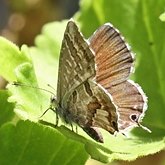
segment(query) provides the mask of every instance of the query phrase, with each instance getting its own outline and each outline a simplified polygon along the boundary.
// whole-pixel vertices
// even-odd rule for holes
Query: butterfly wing
[[[117,125],[118,117],[116,112],[116,108],[113,102],[112,103],[112,98],[110,94],[106,92],[106,90],[98,84],[91,80],[87,80],[82,84],[75,89],[68,99],[69,103],[67,108],[69,112],[71,120],[76,123],[81,127],[82,127],[84,131],[88,133],[88,135],[89,135],[96,140],[101,142],[100,139],[101,134],[99,132],[95,127],[102,128],[108,131],[109,133],[114,134],[114,132],[118,131],[118,123]]]
[[[71,123],[73,122],[79,125],[89,135],[96,140],[102,142],[102,137],[100,137],[100,133],[96,130],[96,126],[102,128],[108,131],[113,134],[116,131],[118,131],[118,127],[117,123],[118,117],[116,113],[116,108],[113,102],[112,103],[112,98],[110,94],[105,91],[102,87],[93,82],[93,78],[96,76],[94,54],[90,48],[88,43],[81,34],[78,29],[75,23],[71,19],[67,25],[64,35],[64,39],[63,39],[60,57],[59,66],[58,80],[57,95],[57,100],[60,106],[57,113],[64,119],[66,123]]]
[[[140,87],[136,84],[132,82],[128,81],[129,76],[132,71],[133,67],[133,63],[134,59],[128,45],[118,31],[110,24],[105,24],[98,29],[89,40],[90,42],[90,46],[95,53],[95,58],[97,67],[96,74],[96,81],[104,87],[113,96],[114,102],[118,107],[119,117],[119,130],[123,130],[131,126],[138,125],[141,118],[143,116],[146,109],[146,98],[144,93]]]
[[[111,86],[116,85],[124,81],[129,77],[133,63],[133,56],[124,40],[123,39],[120,34],[112,25],[108,23],[109,24],[105,24],[98,29],[92,36],[89,40],[90,44],[90,46],[95,53],[95,57],[97,68],[96,77],[96,81],[100,83],[103,87],[107,89]]]
[[[60,54],[59,65],[58,81],[57,90],[57,102],[64,102],[73,90],[74,89],[89,78],[94,77],[95,73],[95,65],[94,56],[90,48],[89,49],[89,44],[85,40],[79,31],[77,26],[71,19],[68,23],[65,31]]]
[[[129,80],[127,81],[126,81],[110,88],[110,91],[113,97],[114,101],[118,106],[119,116],[119,129],[120,131],[124,131],[124,130],[138,125],[142,118],[144,114],[144,112],[147,108],[147,99],[144,93],[139,85],[134,83],[134,82]]]

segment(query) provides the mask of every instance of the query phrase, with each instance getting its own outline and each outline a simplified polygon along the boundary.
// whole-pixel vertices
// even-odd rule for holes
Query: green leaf
[[[9,103],[7,101],[7,100],[9,96],[8,91],[6,90],[0,90],[0,126],[7,122],[12,120],[14,116],[14,111],[13,113],[14,105],[15,104]]]
[[[61,126],[55,129],[51,129],[54,139],[59,139],[57,132],[61,134],[68,140],[73,140],[73,143],[84,145],[86,150],[91,156],[93,158],[103,162],[110,162],[114,160],[133,160],[139,157],[158,152],[165,148],[165,122],[164,118],[165,114],[165,79],[164,75],[165,57],[163,54],[165,53],[165,24],[159,18],[160,14],[164,11],[165,1],[161,0],[157,1],[153,0],[138,0],[134,1],[130,0],[125,1],[117,0],[100,0],[96,1],[88,0],[82,0],[80,10],[75,16],[85,36],[88,37],[102,24],[106,22],[110,22],[117,27],[129,42],[136,54],[136,70],[134,74],[135,79],[142,87],[148,96],[149,106],[144,119],[143,124],[153,130],[151,134],[139,128],[132,131],[128,138],[120,134],[116,136],[111,135],[102,129],[105,144],[99,144],[94,141],[80,129],[78,129],[78,135],[67,128]],[[43,33],[36,38],[36,46],[29,49],[25,47],[20,51],[8,41],[1,39],[2,44],[0,54],[3,57],[0,60],[1,69],[0,74],[10,81],[16,80],[24,84],[40,87],[53,91],[53,89],[48,88],[47,84],[51,85],[56,89],[58,73],[58,60],[63,33],[66,25],[66,21],[44,25],[42,32]],[[50,105],[50,94],[36,89],[23,86],[17,86],[17,87],[10,85],[8,88],[12,95],[9,100],[17,103],[15,111],[17,115],[24,119],[29,119],[35,122]],[[51,123],[55,124],[55,115],[53,112],[49,112],[42,118]],[[42,133],[49,126],[43,125]],[[9,67],[6,65],[7,61],[11,61],[11,65]],[[74,157],[72,157],[72,162],[79,161]],[[29,59],[29,52],[30,52],[33,63]],[[68,147],[61,146],[68,151]],[[39,126],[33,123],[34,128]],[[4,51],[8,56],[3,56]],[[83,150],[81,154],[87,154]],[[14,63],[12,59],[14,53],[14,59]],[[5,137],[10,140],[10,136]],[[29,152],[25,147],[25,152]],[[1,64],[5,63],[4,68]],[[5,124],[3,128],[8,127]],[[49,141],[49,135],[46,140]],[[33,129],[34,134],[37,133]],[[54,140],[51,144],[54,145]],[[24,154],[21,158],[24,159]],[[81,152],[76,151],[77,154]]]
[[[165,55],[164,57],[165,49],[165,24],[159,20],[159,15],[164,9],[165,1],[162,0],[158,1],[151,1],[143,0],[145,1],[140,1],[136,9],[140,12],[135,15],[136,24],[132,34],[132,40],[133,46],[138,55],[139,59],[138,64],[135,75],[137,81],[141,84],[149,99],[149,107],[145,117],[144,122],[150,127],[154,134],[156,131],[158,134],[162,134],[161,130],[165,130],[165,122],[164,118],[165,114],[164,108],[165,110],[165,72],[164,68],[165,64]],[[153,7],[155,12],[150,11],[151,7]],[[136,34],[138,30],[138,35]]]
[[[28,62],[29,60],[28,56],[26,55],[28,54],[26,46],[23,46],[21,51],[19,51],[18,47],[9,41],[4,38],[0,37],[0,69],[0,75],[4,77],[6,80],[11,81],[15,80],[15,78],[14,69],[20,64],[24,62]]]
[[[119,29],[121,33],[125,36],[129,36],[132,29],[136,20],[134,19],[134,15],[137,13],[136,8],[138,4],[139,0],[134,1],[130,0],[127,0],[127,2],[119,0],[100,0],[96,1],[88,0],[90,1],[85,0],[81,0],[80,3],[81,7],[79,12],[76,14],[76,18],[80,23],[83,34],[87,37],[91,36],[94,31],[100,26],[105,23],[108,22],[112,23],[115,27]]]
[[[35,73],[34,72],[34,68],[32,64],[30,63],[24,63],[20,65],[15,69],[15,77],[16,77],[18,82],[23,84],[26,86],[14,86],[13,84],[9,84],[8,87],[12,95],[9,99],[10,102],[16,102],[17,104],[15,111],[20,118],[33,120],[34,121],[38,120],[39,116],[41,116],[43,108],[46,109],[45,106],[49,108],[49,104],[47,104],[48,100],[49,100],[47,95],[43,94],[43,91],[36,89],[38,86],[38,85]]]
[[[71,139],[69,139],[57,130],[53,130],[50,128],[46,128],[42,125],[34,123],[27,121],[19,121],[15,127],[13,124],[7,124],[3,125],[0,129],[0,144],[1,148],[0,153],[0,164],[12,164],[14,165],[19,164],[30,165],[28,164],[34,165],[38,164],[42,165],[49,164],[63,164],[72,165],[72,163],[80,164],[84,164],[88,156],[84,149],[84,145]]]
[[[31,52],[37,78],[40,81],[38,81],[42,87],[47,88],[46,85],[49,84],[55,88],[56,88],[57,84],[58,70],[58,61],[60,53],[60,49],[62,41],[63,35],[66,25],[67,21],[61,21],[63,22],[59,22],[49,23],[44,26],[42,30],[42,34],[36,37],[36,38],[35,42],[37,47],[33,47],[30,49],[30,53]],[[46,75],[46,78],[43,76]],[[46,63],[45,61],[46,59]]]
[[[163,13],[159,16],[159,19],[164,22],[165,20],[165,12]]]

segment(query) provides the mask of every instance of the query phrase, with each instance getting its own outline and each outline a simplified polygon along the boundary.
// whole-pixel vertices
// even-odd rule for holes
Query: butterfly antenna
[[[57,90],[52,86],[49,84],[47,84],[47,86],[54,90],[55,91]]]
[[[53,95],[54,96],[56,95],[52,92],[46,89],[45,89],[38,87],[33,86],[25,84],[22,84],[17,82],[13,82],[12,85],[19,86],[28,87],[41,90],[44,91],[45,91]]]

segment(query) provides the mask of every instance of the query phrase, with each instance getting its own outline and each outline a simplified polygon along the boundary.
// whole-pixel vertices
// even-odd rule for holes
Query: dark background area
[[[37,35],[41,33],[41,30],[44,25],[45,24],[49,22],[58,21],[71,18],[74,14],[79,8],[79,0],[70,1],[66,0],[20,0],[22,1],[16,0],[0,0],[0,35],[4,37],[13,42],[20,47],[21,45],[25,44],[29,46],[33,46],[35,41],[34,40]],[[0,88],[4,88],[5,87],[7,82],[1,77],[0,78]]]
[[[14,0],[1,0],[0,3],[0,33],[1,35],[17,44],[19,46],[23,44],[27,44],[29,46],[33,45],[35,36],[40,33],[42,27],[45,23],[58,20],[58,21],[72,17],[75,12],[79,9],[79,0],[70,1],[66,0],[34,0],[20,0],[22,1]]]

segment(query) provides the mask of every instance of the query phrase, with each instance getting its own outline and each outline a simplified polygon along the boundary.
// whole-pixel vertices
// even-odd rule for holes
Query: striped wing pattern
[[[106,90],[111,94],[114,102],[118,107],[117,111],[119,112],[119,120],[118,122],[119,126],[119,130],[122,131],[131,127],[138,126],[142,118],[147,107],[147,100],[145,95],[140,86],[132,81],[128,80],[129,76],[133,69],[133,65],[134,57],[130,50],[128,45],[118,31],[112,25],[108,23],[100,27],[89,40],[90,42],[90,46],[95,53],[95,58],[97,67],[96,74],[96,82],[100,84]]]
[[[111,24],[105,24],[98,29],[87,41],[83,37],[74,21],[70,20],[68,23],[65,31],[61,49],[59,64],[58,82],[57,91],[57,103],[58,101],[57,113],[65,122],[70,124],[75,123],[81,127],[87,134],[97,141],[103,142],[103,137],[97,128],[102,128],[113,134],[117,131],[124,131],[128,128],[140,125],[139,123],[143,116],[147,106],[147,100],[145,95],[140,86],[132,81],[128,80],[133,68],[134,57],[129,48],[129,47],[120,34]]]
[[[90,136],[97,141],[102,142],[103,140],[101,134],[97,128],[98,127],[102,128],[108,131],[112,134],[116,131],[118,131],[117,121],[118,117],[116,113],[116,108],[113,102],[110,94],[106,91],[98,84],[93,81],[96,75],[95,64],[95,58],[94,53],[87,42],[79,31],[77,26],[71,19],[67,25],[64,35],[61,50],[59,65],[58,81],[57,92],[57,100],[58,104],[57,113],[66,123],[72,124],[72,122],[77,124]]]
[[[118,126],[117,122],[118,118],[116,111],[116,108],[112,101],[111,97],[112,96],[108,93],[99,85],[90,80],[84,82],[84,83],[74,90],[74,92],[70,95],[68,107],[67,108],[72,115],[72,119],[71,120],[76,123],[85,130],[90,130],[95,127],[97,127],[102,128],[106,130],[110,133],[113,134],[117,131],[118,131]],[[100,139],[96,139],[94,140],[100,141]],[[94,135],[93,138],[94,138],[98,137]],[[90,131],[88,134],[90,135]]]
[[[89,45],[85,40],[79,31],[77,26],[73,21],[69,21],[68,23],[65,31],[60,54],[59,67],[58,77],[57,96],[57,102],[60,102],[67,99],[64,98],[67,98],[73,90],[87,79],[95,76],[95,66],[94,55],[89,47]]]

